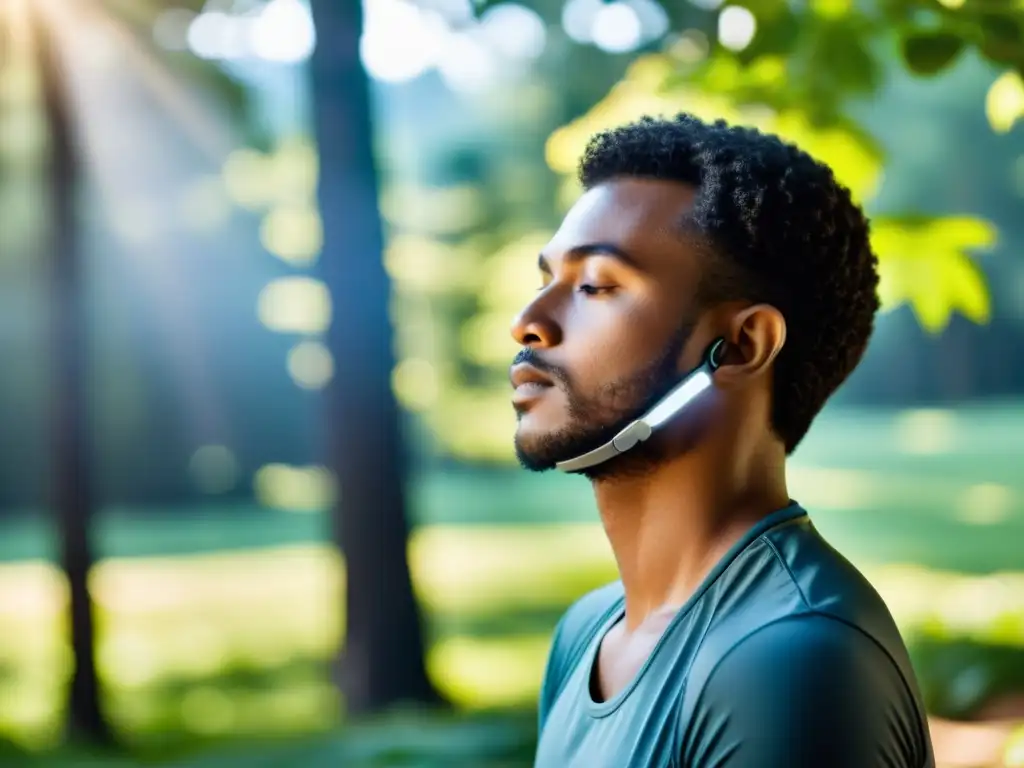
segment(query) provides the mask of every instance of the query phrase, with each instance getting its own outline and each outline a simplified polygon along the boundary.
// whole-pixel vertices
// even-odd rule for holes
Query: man
[[[511,370],[518,424],[515,442],[520,462],[529,469],[575,468],[590,479],[622,580],[582,597],[557,626],[542,688],[537,768],[930,768],[934,763],[924,710],[904,644],[882,600],[862,576],[818,535],[807,515],[787,494],[785,463],[826,401],[860,361],[874,326],[878,278],[864,215],[828,168],[774,136],[682,115],[670,120],[646,119],[593,137],[579,165],[584,192],[539,258],[541,290],[514,321],[513,334],[522,348]],[[600,448],[644,414],[701,363],[708,387],[635,448],[622,444],[574,464],[571,460]]]

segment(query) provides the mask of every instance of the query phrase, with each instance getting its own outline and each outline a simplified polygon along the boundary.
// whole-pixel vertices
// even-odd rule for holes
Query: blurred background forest
[[[647,113],[721,117],[778,132],[830,164],[871,213],[885,308],[865,362],[829,405],[790,466],[791,488],[826,536],[872,578],[906,634],[927,699],[941,766],[1024,766],[1024,184],[1024,7],[1019,0],[364,0],[0,0],[0,440],[0,765],[127,766],[160,759],[179,766],[529,766],[532,758],[535,701],[551,631],[561,611],[581,593],[616,577],[585,481],[525,474],[513,462],[507,367],[516,349],[506,329],[535,286],[535,257],[578,192],[573,165],[590,133]]]

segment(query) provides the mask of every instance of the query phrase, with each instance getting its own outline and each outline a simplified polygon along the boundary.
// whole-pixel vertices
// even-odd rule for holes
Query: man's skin
[[[785,446],[770,428],[772,362],[786,340],[786,322],[772,306],[727,303],[697,314],[694,308],[701,267],[700,243],[684,241],[677,223],[693,203],[695,191],[687,185],[661,180],[621,179],[594,186],[579,199],[539,258],[543,288],[515,319],[511,331],[518,344],[532,351],[537,367],[524,362],[513,366],[514,403],[519,419],[516,441],[519,453],[551,462],[551,452],[590,442],[601,428],[631,417],[651,395],[645,386],[651,370],[679,336],[681,318],[693,320],[674,366],[678,378],[697,366],[711,341],[724,336],[728,345],[724,363],[714,375],[715,388],[695,416],[686,416],[635,450],[591,471],[598,510],[617,562],[625,594],[625,620],[614,625],[600,644],[594,695],[607,701],[636,677],[669,622],[724,553],[760,518],[789,504],[785,473]],[[610,244],[628,259],[593,248]]]

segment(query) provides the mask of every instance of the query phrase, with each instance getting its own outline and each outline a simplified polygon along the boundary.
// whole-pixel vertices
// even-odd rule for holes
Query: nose
[[[513,319],[511,327],[511,335],[520,346],[535,348],[548,348],[556,346],[562,342],[562,330],[559,325],[549,313],[543,310],[543,294],[538,299],[530,303]]]

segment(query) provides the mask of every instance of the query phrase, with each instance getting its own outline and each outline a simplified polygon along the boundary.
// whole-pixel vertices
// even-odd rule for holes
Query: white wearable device
[[[650,438],[654,431],[682,411],[702,393],[711,387],[713,380],[712,375],[721,364],[725,348],[725,338],[719,338],[710,344],[704,356],[704,361],[690,373],[643,416],[629,424],[610,441],[591,451],[575,458],[556,463],[556,468],[564,472],[574,472],[598,465],[626,452]]]

